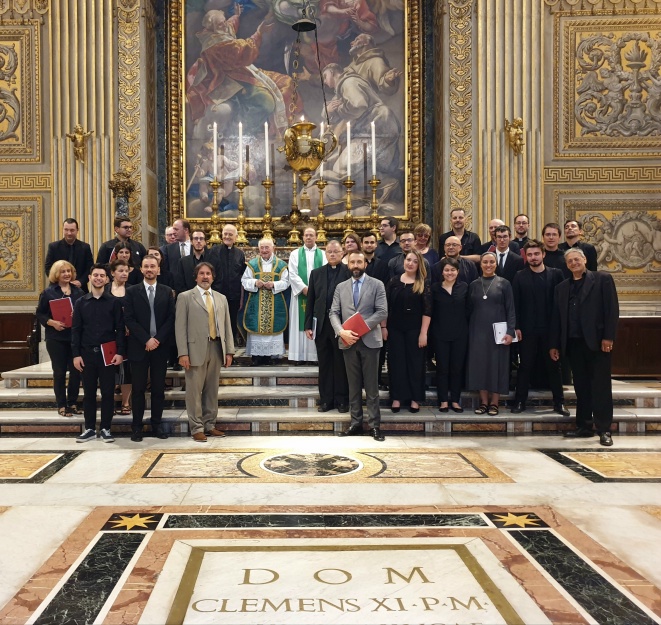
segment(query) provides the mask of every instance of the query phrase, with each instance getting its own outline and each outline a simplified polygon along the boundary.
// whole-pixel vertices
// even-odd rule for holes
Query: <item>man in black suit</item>
[[[318,379],[320,402],[317,412],[326,412],[336,407],[340,413],[348,413],[349,393],[347,377],[343,354],[339,348],[336,337],[328,316],[337,284],[348,280],[351,276],[349,269],[342,262],[342,246],[338,240],[332,239],[327,242],[325,251],[328,263],[326,265],[313,270],[310,275],[305,316],[305,332],[308,339],[314,340],[317,351],[319,372]]]
[[[619,317],[619,304],[613,276],[605,272],[587,270],[587,260],[582,248],[573,248],[566,252],[565,259],[573,277],[557,285],[555,293],[555,311],[552,322],[550,357],[557,362],[561,353],[567,353],[571,364],[577,401],[576,420],[576,430],[565,434],[572,437],[591,437],[593,422],[600,439],[600,444],[610,447],[613,443],[610,432],[613,414],[611,371],[611,355]]]
[[[90,245],[78,239],[79,226],[77,221],[73,218],[66,218],[63,223],[63,238],[48,245],[45,263],[45,273],[48,275],[52,266],[56,261],[65,260],[72,264],[76,270],[77,280],[72,280],[70,283],[86,291],[89,278],[89,271],[94,263]]]
[[[220,291],[227,299],[233,336],[236,343],[239,338],[237,326],[237,317],[241,306],[243,294],[241,280],[246,267],[245,253],[235,244],[239,233],[233,224],[226,224],[222,231],[222,243],[211,248],[209,256],[218,267],[217,272],[219,276]]]
[[[475,262],[479,263],[482,254],[488,251],[492,252],[496,252],[497,247],[496,232],[497,228],[505,225],[505,222],[497,218],[490,221],[488,227],[490,238],[490,240],[484,243],[479,249],[479,253],[477,257],[471,257]],[[511,241],[511,232],[510,234],[510,241],[508,245],[509,249],[514,253],[519,254],[519,246],[515,242]]]
[[[516,332],[519,343],[519,365],[514,405],[511,409],[512,413],[520,413],[526,410],[526,405],[532,372],[539,361],[543,361],[548,373],[548,379],[553,397],[553,408],[555,412],[564,416],[569,416],[569,412],[564,406],[564,400],[560,362],[551,360],[549,353],[549,331],[554,310],[554,289],[563,279],[562,271],[544,265],[545,254],[543,243],[534,239],[528,239],[523,249],[527,262],[527,267],[516,274],[512,284],[516,313]]]
[[[404,262],[407,254],[414,248],[415,238],[412,231],[405,231],[400,236],[400,244],[401,252],[389,260],[388,264],[389,278],[401,276],[404,272]],[[423,258],[426,271],[428,276],[430,273],[430,267],[428,261]]]
[[[597,271],[598,267],[596,248],[592,244],[582,241],[583,231],[578,221],[574,219],[569,219],[564,223],[565,238],[565,242],[560,244],[558,247],[563,253],[570,249],[581,249],[584,253],[587,265],[586,266],[588,271]],[[563,270],[565,278],[571,278],[570,271],[565,263]]]
[[[367,232],[362,235],[361,241],[362,249],[366,260],[367,266],[365,273],[369,276],[381,280],[385,285],[388,281],[390,277],[388,267],[388,263],[375,256],[375,251],[378,245],[376,235],[371,232]]]
[[[179,259],[177,263],[174,277],[175,283],[175,292],[180,293],[190,290],[196,286],[194,275],[195,267],[201,262],[209,262],[214,266],[214,270],[216,275],[211,288],[216,291],[220,292],[220,272],[217,260],[212,257],[211,251],[206,248],[206,233],[201,230],[194,230],[191,237],[192,249],[190,254]]]
[[[126,217],[116,217],[114,220],[114,229],[116,236],[114,239],[104,242],[99,248],[96,261],[97,263],[108,264],[113,260],[112,256],[116,244],[120,242],[127,243],[131,250],[132,258],[134,267],[140,267],[142,258],[146,255],[146,250],[141,243],[132,239],[133,227],[131,220]]]
[[[512,242],[516,244],[519,248],[519,254],[525,257],[523,250],[524,246],[529,239],[528,235],[530,223],[529,218],[526,214],[521,213],[515,216],[514,223],[515,236]]]
[[[518,271],[524,268],[524,261],[520,256],[511,250],[510,246],[511,232],[508,226],[502,225],[497,227],[495,231],[497,266],[496,275],[505,278],[511,283]]]
[[[141,271],[145,280],[126,289],[124,304],[124,320],[129,331],[128,338],[128,357],[131,362],[133,419],[131,441],[142,442],[143,420],[145,405],[145,395],[148,379],[151,379],[151,424],[154,435],[160,439],[169,438],[162,428],[162,417],[165,399],[165,382],[170,346],[174,338],[175,305],[174,292],[169,287],[157,283],[159,264],[156,256],[148,255],[142,259]]]
[[[164,246],[163,260],[162,265],[167,269],[174,273],[176,272],[179,260],[184,257],[192,254],[190,234],[190,223],[185,219],[177,219],[172,226],[175,238],[175,241]]]

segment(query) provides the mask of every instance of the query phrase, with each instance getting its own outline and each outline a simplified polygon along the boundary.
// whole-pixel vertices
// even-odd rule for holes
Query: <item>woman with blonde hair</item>
[[[425,400],[425,349],[427,345],[429,324],[431,320],[432,304],[429,284],[426,278],[426,270],[423,257],[417,250],[411,250],[406,255],[404,261],[404,274],[391,278],[386,287],[386,293],[388,304],[388,318],[382,325],[383,336],[388,342],[388,366],[390,382],[390,393],[393,412],[399,412],[402,403],[409,403],[409,412],[418,413],[421,402]]]
[[[427,261],[430,268],[439,261],[439,255],[434,249],[430,247],[429,243],[431,239],[432,230],[430,226],[421,222],[413,230],[415,250],[416,248]]]
[[[81,375],[73,365],[73,360],[71,344],[71,324],[53,318],[50,306],[51,301],[70,297],[72,306],[72,314],[76,301],[86,294],[82,290],[70,283],[76,279],[76,271],[73,265],[64,260],[58,260],[52,266],[49,273],[49,286],[41,293],[36,311],[36,316],[39,322],[45,326],[45,334],[46,348],[51,360],[53,372],[53,386],[59,415],[69,417],[81,413],[76,406],[79,396]],[[66,379],[67,370],[69,374],[69,381],[67,386]]]

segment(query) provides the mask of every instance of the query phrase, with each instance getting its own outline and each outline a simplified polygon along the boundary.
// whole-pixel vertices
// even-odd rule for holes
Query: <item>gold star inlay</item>
[[[127,531],[137,527],[149,529],[147,524],[152,523],[157,523],[157,521],[153,520],[153,516],[142,516],[136,513],[131,517],[120,515],[118,515],[121,520],[114,520],[110,522],[114,524],[113,529],[125,528]]]
[[[516,515],[509,513],[506,515],[494,515],[494,520],[504,523],[502,527],[515,526],[524,528],[528,526],[539,526],[539,520],[529,518],[529,514]]]

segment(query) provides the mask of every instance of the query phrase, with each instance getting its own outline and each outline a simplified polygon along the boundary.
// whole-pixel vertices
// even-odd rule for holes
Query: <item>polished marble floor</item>
[[[661,436],[616,436],[614,448],[600,448],[596,438],[577,442],[553,436],[426,437],[413,435],[390,437],[380,444],[367,437],[300,436],[234,436],[200,445],[180,436],[163,441],[147,438],[139,445],[120,435],[112,445],[94,441],[82,445],[69,438],[1,437],[0,444],[0,621],[3,625],[84,623],[151,624],[406,624],[586,623],[616,625],[661,624]]]

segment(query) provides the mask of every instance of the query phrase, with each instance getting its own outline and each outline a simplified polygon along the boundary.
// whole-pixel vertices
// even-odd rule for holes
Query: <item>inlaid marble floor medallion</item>
[[[0,484],[7,483],[43,483],[82,453],[70,451],[65,452],[10,451],[12,452],[0,452]]]
[[[0,612],[2,625],[89,623],[133,625],[275,625],[382,624],[541,625],[545,624],[660,625],[661,619],[653,610],[661,604],[661,591],[550,508],[431,508],[357,507],[337,512],[301,507],[280,512],[271,508],[234,509],[217,507],[133,509],[96,508]]]
[[[594,482],[661,482],[661,452],[657,451],[617,449],[596,449],[554,450],[539,450],[550,457],[579,474]]]
[[[433,450],[423,449],[396,451],[357,451],[337,453],[304,453],[287,450],[193,450],[145,451],[137,462],[120,481],[125,483],[184,482],[300,482],[311,481],[315,483],[330,482],[418,482],[465,483],[512,482],[510,478],[487,461],[478,453],[465,450]]]

